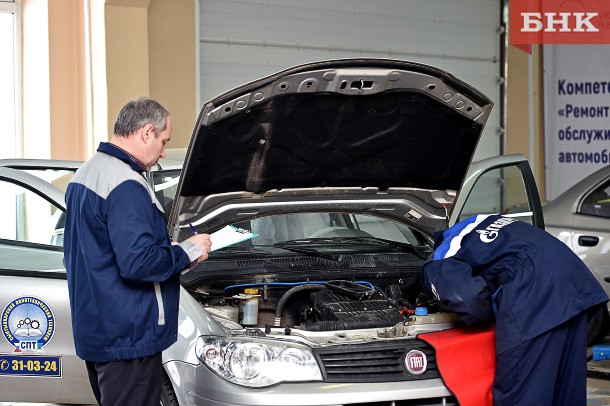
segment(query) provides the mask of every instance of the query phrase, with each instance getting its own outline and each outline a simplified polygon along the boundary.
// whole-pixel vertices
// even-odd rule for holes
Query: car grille
[[[322,372],[325,382],[380,382],[417,380],[430,379],[439,377],[434,349],[420,340],[413,339],[399,342],[384,342],[336,346],[318,349],[314,349],[314,354],[322,368]],[[422,374],[414,375],[407,370],[405,364],[405,357],[410,350],[421,350],[427,357],[427,368]]]

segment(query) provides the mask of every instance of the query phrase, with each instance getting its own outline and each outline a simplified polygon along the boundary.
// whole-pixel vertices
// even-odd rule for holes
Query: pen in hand
[[[198,262],[207,259],[208,254],[211,252],[211,242],[210,237],[207,233],[199,234],[197,230],[192,223],[188,223],[189,227],[193,234],[194,235],[190,237],[186,240],[192,243],[199,247],[203,253],[198,259],[191,264],[191,267],[195,265]]]
[[[184,269],[179,273],[183,275],[192,269],[198,262],[203,260],[207,258],[207,251],[206,253],[204,249],[204,255],[191,262],[191,263],[188,268]],[[193,233],[194,234],[196,235],[200,233],[198,233],[196,228],[190,223],[189,222],[189,227]]]

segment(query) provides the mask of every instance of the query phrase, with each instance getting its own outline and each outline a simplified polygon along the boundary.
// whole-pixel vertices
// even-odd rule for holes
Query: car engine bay
[[[201,264],[194,270],[184,275],[182,281],[183,285],[216,320],[233,333],[246,329],[257,329],[266,334],[296,335],[314,339],[320,337],[346,336],[347,332],[357,330],[368,337],[387,338],[450,328],[460,322],[455,314],[448,312],[444,305],[424,292],[420,279],[422,259],[413,253],[347,254],[340,261],[300,256],[290,256],[277,258],[229,261],[211,259]]]

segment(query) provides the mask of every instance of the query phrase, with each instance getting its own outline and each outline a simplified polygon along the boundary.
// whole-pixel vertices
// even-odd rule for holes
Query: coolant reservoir
[[[242,299],[240,307],[240,324],[247,326],[257,326],[259,300],[258,289],[250,288],[244,289],[244,295],[240,295]]]
[[[448,323],[455,324],[459,323],[459,319],[457,314],[449,312],[445,313],[428,313],[426,308],[426,311],[421,310],[413,315],[409,317],[407,325],[431,324]]]

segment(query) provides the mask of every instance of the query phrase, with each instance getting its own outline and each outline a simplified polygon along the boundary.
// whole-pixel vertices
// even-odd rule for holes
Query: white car
[[[420,268],[432,251],[432,234],[473,213],[498,213],[517,202],[529,202],[511,216],[543,227],[540,201],[527,159],[520,155],[491,158],[472,164],[472,158],[493,103],[487,97],[455,77],[434,67],[402,61],[366,59],[317,62],[292,68],[227,92],[205,104],[197,121],[176,188],[162,188],[173,202],[167,225],[174,241],[181,241],[194,233],[225,230],[243,237],[241,242],[214,250],[209,258],[182,276],[178,341],[163,353],[164,368],[162,405],[304,405],[335,406],[446,405],[458,403],[439,375],[434,349],[416,336],[420,333],[457,327],[457,318],[422,290]],[[68,295],[60,247],[7,235],[0,242],[0,305],[4,339],[0,338],[0,382],[2,401],[94,403],[83,362],[75,358],[70,327]],[[48,184],[24,172],[0,167],[0,193],[4,184],[31,189],[46,199],[46,207],[33,222],[52,216],[52,206],[64,211],[63,202]],[[23,341],[13,335],[20,321],[31,328],[22,315],[27,306],[36,317],[42,337]],[[13,205],[16,228],[39,206]],[[0,194],[1,202],[21,202],[17,192]],[[51,220],[45,229],[52,233],[54,225]]]
[[[604,166],[580,181],[552,201],[543,206],[543,211],[546,223],[546,230],[568,245],[583,261],[593,273],[604,288],[606,293],[610,295],[610,258],[607,253],[610,247],[610,166]],[[588,323],[588,341],[590,345],[602,342],[610,330],[610,317],[607,308],[596,313]]]

